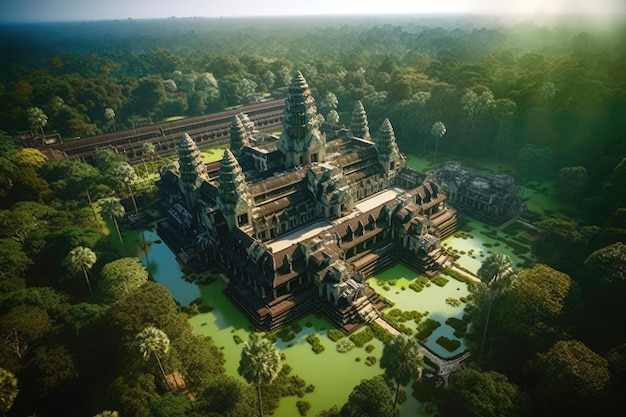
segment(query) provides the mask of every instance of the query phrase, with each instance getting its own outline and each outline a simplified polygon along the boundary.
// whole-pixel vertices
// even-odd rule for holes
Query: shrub
[[[413,289],[414,291],[419,292],[426,286],[428,285],[430,281],[429,281],[427,277],[423,276],[418,276],[414,281],[409,284],[409,288]]]
[[[441,287],[444,287],[449,281],[448,279],[440,275],[436,276],[437,277],[432,278],[432,282],[437,285]]]
[[[349,338],[357,347],[362,347],[367,343],[371,341],[374,337],[374,334],[370,328],[371,327],[368,327],[363,330],[357,333],[352,334]]]
[[[353,349],[355,346],[354,342],[348,339],[342,339],[337,343],[336,348],[338,352],[343,353],[347,352]]]
[[[466,323],[462,320],[455,317],[450,317],[446,320],[446,324],[451,327],[455,330],[457,330],[461,332],[464,332],[467,327],[467,323]]]
[[[377,358],[373,356],[368,356],[365,361],[365,364],[368,366],[372,366],[377,363]]]
[[[393,335],[387,330],[377,323],[372,321],[369,325],[369,327],[376,338],[377,338],[384,343],[388,343],[393,339]]]
[[[336,342],[344,337],[346,337],[345,336],[344,332],[338,329],[333,328],[333,329],[328,330],[328,332],[327,334],[329,338],[330,339],[335,342]]]
[[[311,406],[310,402],[306,401],[298,400],[300,401],[297,401],[296,405],[301,416],[306,416],[308,412],[311,408]]]
[[[440,336],[436,341],[437,345],[438,344],[450,352],[452,352],[459,348],[461,344],[460,341],[456,340],[457,339],[452,340],[444,336]]]
[[[422,341],[428,338],[437,328],[441,326],[441,324],[439,321],[429,318],[428,318],[422,322],[418,325],[416,338]]]
[[[290,327],[291,331],[295,333],[296,334],[300,333],[302,330],[302,326],[298,323],[300,322],[294,322]]]
[[[375,348],[375,346],[371,344],[369,344],[365,346],[365,350],[367,353],[371,353]]]
[[[312,349],[317,355],[325,350],[325,348],[317,335],[312,333],[312,334],[308,335],[306,339],[307,342],[312,345]]]
[[[243,341],[239,335],[235,334],[234,336],[233,334],[233,339],[236,344],[240,344],[244,342]]]
[[[457,307],[461,305],[461,301],[459,299],[453,298],[446,298],[445,302],[449,305],[455,307]]]

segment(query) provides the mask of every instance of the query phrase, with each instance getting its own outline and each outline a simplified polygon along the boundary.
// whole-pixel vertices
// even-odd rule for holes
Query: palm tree
[[[120,183],[127,186],[128,190],[134,206],[135,214],[138,215],[138,209],[134,194],[132,189],[132,185],[136,182],[137,178],[137,174],[132,166],[126,162],[121,162],[114,167],[112,173],[115,179]]]
[[[396,382],[396,390],[393,408],[396,409],[400,385],[407,385],[413,379],[418,380],[421,378],[424,365],[423,353],[419,344],[416,339],[403,334],[400,334],[384,346],[380,362],[380,366],[385,370],[385,374]]]
[[[12,406],[15,399],[19,392],[18,385],[18,381],[13,373],[2,368],[0,368],[0,410],[4,416],[6,412],[10,410]]]
[[[48,118],[45,114],[40,108],[36,107],[29,107],[27,111],[28,118],[31,129],[35,130],[39,129],[41,131],[42,137],[45,143],[45,134],[43,128],[48,124]]]
[[[478,364],[480,364],[490,318],[493,301],[511,281],[514,277],[516,273],[513,262],[509,256],[501,253],[493,253],[486,258],[477,272],[477,274],[481,281],[486,287],[488,291],[488,302],[487,313],[478,360]]]
[[[121,218],[125,215],[125,211],[124,207],[117,198],[109,197],[110,198],[105,198],[100,201],[100,205],[104,216],[112,219],[116,228],[119,239],[123,248],[123,242],[118,223],[117,222],[117,218]]]
[[[282,367],[280,353],[272,343],[260,334],[256,333],[252,333],[248,342],[243,345],[240,362],[239,363],[238,372],[249,384],[256,384],[259,398],[259,408],[260,416],[263,417],[263,411],[261,391],[261,385],[270,383],[277,377]]]
[[[152,162],[154,155],[156,152],[155,146],[151,143],[147,142],[142,145],[142,149],[145,155],[149,157]],[[144,164],[144,168],[146,175],[146,180],[149,181],[149,173],[145,159],[142,158]]]
[[[438,143],[439,139],[446,133],[446,128],[443,122],[439,121],[435,123],[434,124],[431,129],[431,134],[435,137],[436,141],[435,153],[434,160],[435,165],[436,163],[437,157]]]
[[[166,383],[171,390],[172,388],[168,380],[161,362],[160,357],[168,353],[170,344],[170,340],[166,334],[161,330],[153,326],[145,327],[140,333],[136,335],[135,340],[138,346],[140,352],[146,361],[150,356],[154,356],[159,366],[162,375]]]
[[[96,262],[97,258],[95,253],[91,249],[82,246],[78,246],[69,252],[67,259],[68,265],[70,269],[74,272],[82,271],[84,275],[90,294],[93,294],[89,279],[88,272],[93,266]]]

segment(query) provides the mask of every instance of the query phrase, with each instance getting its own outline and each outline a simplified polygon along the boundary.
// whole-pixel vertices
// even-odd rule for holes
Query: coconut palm
[[[244,343],[238,368],[238,372],[249,384],[256,384],[259,402],[259,412],[261,417],[263,417],[263,411],[261,389],[261,385],[271,383],[278,375],[282,367],[280,353],[272,343],[261,335],[262,334],[254,333],[250,335],[249,341]]]
[[[9,411],[12,406],[15,399],[19,392],[18,385],[18,381],[13,373],[2,368],[0,368],[0,410],[4,416],[7,411]]]
[[[115,119],[116,115],[114,109],[107,107],[104,112],[104,116],[107,121],[107,123],[112,125],[113,126],[113,130],[116,131],[116,126]]]
[[[446,128],[443,122],[439,121],[435,123],[434,124],[431,129],[431,134],[435,137],[436,143],[434,161],[435,165],[436,163],[438,146],[438,142],[441,137],[446,133]]]
[[[400,333],[384,346],[380,361],[380,365],[384,370],[386,375],[391,378],[396,382],[396,390],[393,408],[396,409],[400,385],[406,385],[413,379],[420,380],[424,366],[423,354],[420,346],[416,339]]]
[[[27,109],[28,120],[32,130],[41,130],[42,137],[45,142],[45,134],[43,128],[48,124],[48,118],[45,114],[40,108],[36,107],[31,107]]]
[[[478,363],[480,364],[490,318],[493,301],[513,279],[516,273],[513,262],[509,256],[501,253],[493,253],[486,258],[477,272],[482,284],[486,286],[488,294],[487,315],[483,332],[482,340],[478,359]]]
[[[170,344],[170,340],[166,334],[161,330],[153,326],[150,326],[143,329],[135,338],[138,347],[145,360],[148,360],[152,355],[156,359],[163,378],[170,389],[173,389],[168,380],[161,362],[161,357],[168,353]]]
[[[113,169],[112,174],[116,181],[126,186],[127,187],[134,206],[135,214],[138,215],[138,209],[132,186],[136,182],[137,178],[137,174],[135,171],[135,169],[126,162],[121,162],[116,165]]]
[[[91,295],[93,293],[89,279],[88,272],[96,262],[97,258],[95,253],[90,248],[79,246],[69,252],[67,259],[67,264],[73,272],[83,271],[84,276]]]
[[[121,218],[125,215],[125,211],[124,207],[117,198],[109,197],[110,198],[105,198],[100,201],[100,205],[104,216],[112,219],[116,228],[117,232],[120,242],[123,247],[123,241],[117,221],[117,218]]]

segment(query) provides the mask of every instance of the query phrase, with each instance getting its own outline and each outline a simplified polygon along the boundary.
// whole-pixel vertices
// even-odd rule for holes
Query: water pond
[[[345,353],[338,352],[335,343],[327,336],[328,330],[335,327],[324,318],[309,315],[298,320],[300,330],[293,339],[285,342],[278,338],[277,347],[286,355],[286,361],[293,369],[293,373],[303,378],[307,383],[315,386],[314,392],[306,394],[303,398],[288,397],[281,400],[281,405],[274,415],[280,417],[291,417],[298,414],[296,404],[298,400],[308,401],[312,407],[307,415],[312,416],[335,405],[340,406],[345,403],[354,386],[362,380],[382,373],[379,362],[383,347],[382,343],[376,339],[368,343],[370,351],[357,347]],[[189,320],[196,333],[211,336],[224,353],[226,360],[226,373],[236,376],[243,341],[247,340],[248,334],[252,329],[249,322],[243,315],[223,294],[225,283],[221,280],[200,287],[185,281],[182,277],[182,267],[167,246],[154,231],[146,230],[143,235],[149,251],[138,250],[138,256],[149,269],[155,280],[168,288],[176,300],[182,305],[187,305],[201,296],[203,305],[211,306],[212,310],[207,313],[202,313]],[[368,282],[378,293],[394,303],[394,307],[404,311],[416,310],[422,313],[428,313],[428,317],[439,321],[443,324],[424,342],[427,347],[443,357],[453,356],[465,351],[465,346],[462,340],[459,348],[451,353],[435,342],[441,335],[455,340],[452,328],[444,323],[447,317],[462,317],[464,304],[454,305],[447,303],[447,299],[459,299],[469,294],[467,285],[448,277],[449,281],[442,287],[431,284],[419,293],[408,287],[420,275],[404,265],[398,264],[372,278]],[[406,387],[408,398],[401,408],[401,416],[429,416],[424,407],[411,396],[411,387]],[[315,332],[326,350],[318,354],[314,353],[305,337]],[[415,331],[415,322],[406,322]],[[138,241],[143,241],[140,234]]]

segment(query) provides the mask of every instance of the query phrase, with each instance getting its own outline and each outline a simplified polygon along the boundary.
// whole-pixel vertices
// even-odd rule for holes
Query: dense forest
[[[123,213],[152,203],[151,188],[131,190],[137,177],[128,163],[115,154],[100,151],[93,166],[73,159],[49,160],[39,151],[23,147],[18,138],[26,131],[41,136],[57,132],[67,141],[174,117],[200,115],[257,100],[287,85],[296,70],[302,72],[311,87],[320,113],[329,123],[348,124],[355,100],[361,100],[374,130],[389,117],[403,152],[429,156],[437,143],[440,154],[506,162],[520,183],[545,178],[556,183],[557,197],[568,210],[551,218],[531,218],[540,229],[531,247],[537,264],[519,271],[515,285],[504,291],[480,286],[467,312],[473,324],[469,338],[476,353],[486,313],[491,315],[488,349],[481,362],[454,378],[445,393],[421,386],[423,399],[438,401],[441,416],[616,415],[624,409],[621,396],[626,385],[626,312],[620,307],[626,293],[626,28],[619,26],[539,26],[527,21],[513,25],[476,18],[332,18],[303,19],[179,19],[9,25],[0,26],[0,241],[0,409],[8,416],[94,415],[104,410],[118,410],[122,416],[248,416],[256,414],[256,389],[224,373],[222,353],[212,340],[194,335],[187,321],[194,308],[180,309],[165,288],[151,281],[147,270],[104,233],[102,220],[127,228]],[[268,409],[276,408],[279,397],[297,390],[297,379],[285,366],[275,383],[263,387]],[[361,383],[347,401],[367,403],[370,393],[388,389],[383,378]],[[169,348],[145,350],[151,327],[164,334]],[[164,367],[185,379],[185,389],[172,389],[169,379],[160,377]],[[326,417],[360,415],[355,404],[323,412]],[[432,125],[445,123],[445,135],[440,141]],[[388,417],[371,408],[366,415]],[[100,212],[93,211],[91,202],[99,201]]]

